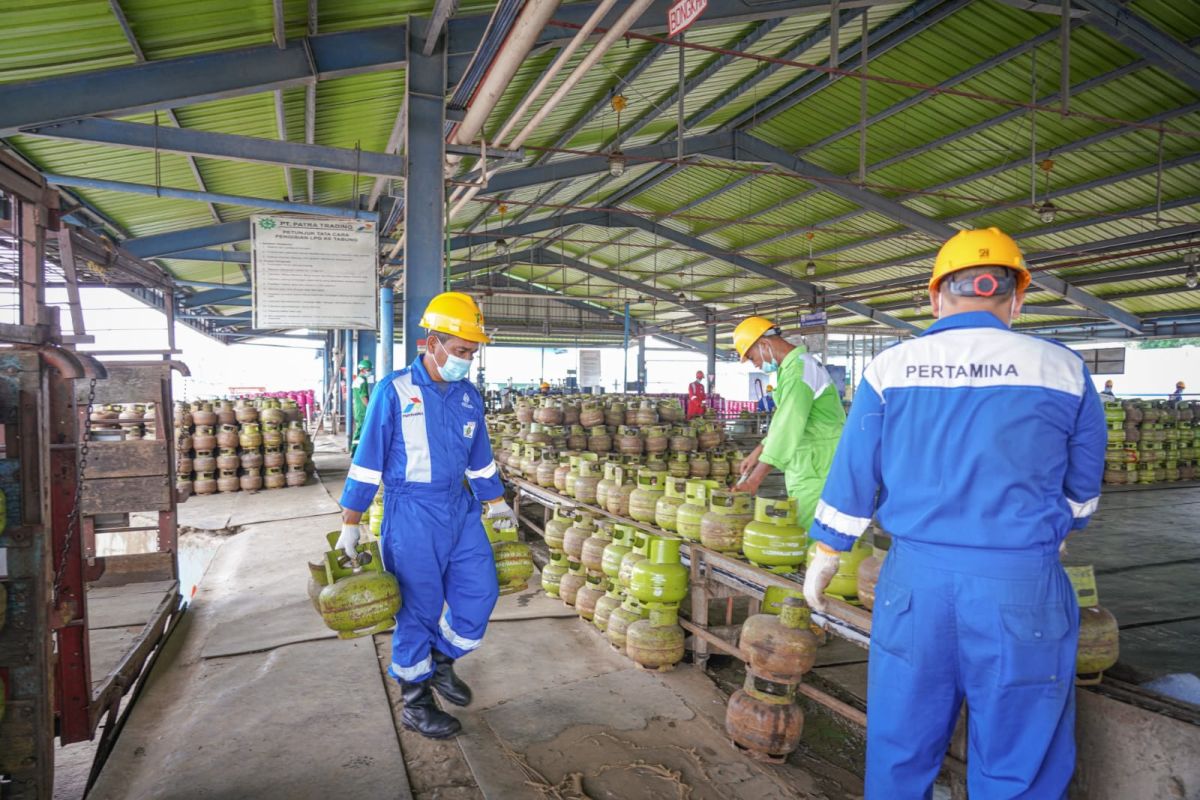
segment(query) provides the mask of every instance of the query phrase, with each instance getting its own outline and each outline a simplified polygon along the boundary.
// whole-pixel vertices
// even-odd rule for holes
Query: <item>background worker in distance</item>
[[[419,324],[427,330],[426,351],[409,366],[388,376],[372,397],[341,500],[343,527],[337,546],[352,556],[360,535],[359,520],[383,483],[385,510],[380,542],[385,567],[399,581],[403,605],[397,614],[389,674],[400,682],[405,705],[401,719],[404,726],[433,739],[456,735],[462,727],[456,718],[436,708],[433,690],[455,705],[468,705],[472,692],[454,673],[454,661],[479,647],[499,591],[491,546],[481,520],[481,502],[487,505],[487,516],[501,529],[516,525],[516,516],[506,501],[485,424],[483,398],[467,379],[472,357],[487,340],[482,316],[473,298],[461,293],[447,292],[432,298]]]
[[[866,797],[870,800],[929,797],[964,699],[969,709],[968,790],[972,800],[995,798],[1063,799],[1075,767],[1074,678],[1079,616],[1075,594],[1058,556],[1067,534],[1085,526],[1098,504],[1106,443],[1104,410],[1082,358],[1064,346],[1009,331],[1031,278],[1017,243],[996,228],[956,233],[939,251],[929,286],[935,323],[920,336],[884,351],[865,370],[810,534],[821,543],[806,570],[805,595],[813,608],[824,609],[824,591],[839,566],[839,553],[849,550],[874,517],[893,539],[876,588],[869,661]]]
[[[704,373],[701,371],[697,371],[695,380],[688,385],[688,396],[686,412],[686,418],[691,419],[699,417],[704,414],[705,403],[707,396],[704,384]]]
[[[765,439],[742,461],[740,482],[733,489],[754,494],[773,466],[784,473],[788,495],[798,501],[798,524],[806,529],[811,526],[815,509],[831,465],[846,417],[836,387],[825,368],[801,346],[792,345],[769,319],[752,315],[740,323],[734,331],[734,347],[742,361],[750,360],[760,370],[774,376],[778,386],[774,393],[775,408]]]

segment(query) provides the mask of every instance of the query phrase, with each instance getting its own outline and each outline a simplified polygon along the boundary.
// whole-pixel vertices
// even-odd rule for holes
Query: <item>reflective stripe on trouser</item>
[[[396,617],[390,673],[407,681],[421,681],[433,672],[429,659],[432,647],[456,659],[479,646],[498,595],[498,585],[491,546],[481,523],[479,503],[464,489],[440,490],[386,489],[385,510],[381,541],[385,568],[399,580],[403,603]]]
[[[816,508],[827,479],[838,444],[839,439],[825,439],[806,442],[804,446],[796,452],[788,468],[784,471],[786,488],[788,496],[796,499],[798,513],[797,524],[807,530],[812,527]]]
[[[869,662],[866,796],[868,800],[929,797],[965,697],[968,708],[968,791],[972,800],[1027,798],[1045,800],[1064,798],[1075,766],[1074,719],[1074,674],[1079,618],[1074,592],[1055,552],[1032,553],[925,545],[894,537],[876,591]]]

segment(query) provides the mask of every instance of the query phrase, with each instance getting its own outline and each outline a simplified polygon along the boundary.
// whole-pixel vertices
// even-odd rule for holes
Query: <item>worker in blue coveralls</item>
[[[343,527],[337,546],[353,557],[360,535],[360,518],[383,483],[384,515],[380,540],[385,569],[399,581],[403,604],[397,615],[389,674],[401,683],[404,705],[402,725],[430,738],[447,738],[461,731],[459,720],[435,706],[433,691],[457,706],[471,703],[471,689],[453,672],[454,661],[479,647],[499,591],[492,550],[481,520],[481,501],[498,530],[515,526],[516,516],[506,501],[486,429],[482,396],[466,379],[473,356],[488,339],[476,301],[463,293],[447,292],[433,298],[419,323],[427,332],[425,352],[406,368],[388,375],[371,397],[361,435],[341,498]]]
[[[868,800],[929,797],[965,698],[968,710],[968,792],[972,800],[1064,798],[1074,769],[1074,678],[1079,616],[1075,594],[1058,557],[1068,533],[1084,527],[1098,505],[1106,444],[1103,407],[1081,357],[1061,345],[1010,331],[1031,277],[1016,242],[996,228],[959,232],[938,251],[929,288],[935,323],[920,336],[884,351],[865,370],[809,534],[820,543],[806,571],[804,593],[813,609],[825,610],[824,590],[839,567],[839,553],[849,550],[874,518],[893,537],[876,590],[869,659],[866,792]]]

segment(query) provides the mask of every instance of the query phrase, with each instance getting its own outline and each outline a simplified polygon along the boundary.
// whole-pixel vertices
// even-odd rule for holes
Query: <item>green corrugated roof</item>
[[[925,96],[919,87],[870,82],[866,96],[869,115],[922,94],[921,100],[870,125],[865,139],[869,187],[915,211],[960,227],[996,225],[1019,235],[1028,254],[1063,249],[1065,278],[1135,314],[1175,313],[1200,319],[1200,297],[1174,275],[1095,280],[1107,271],[1170,266],[1180,258],[1177,248],[1070,265],[1069,252],[1091,242],[1200,223],[1200,147],[1195,137],[1166,136],[1147,130],[1046,111],[1036,113],[943,92]],[[771,165],[730,164],[706,156],[622,200],[621,207],[803,280],[811,247],[818,284],[832,296],[858,294],[899,317],[925,323],[929,317],[913,303],[938,241]],[[1027,102],[1031,92],[1052,102],[1059,85],[1058,19],[993,0],[977,0],[892,48],[881,48],[873,35],[912,5],[901,2],[870,6],[871,75],[937,85],[1015,48],[1021,52],[954,86],[954,90]],[[687,49],[684,68],[689,80],[711,71],[684,99],[687,116],[705,110],[693,134],[715,131],[796,78],[814,77],[812,96],[767,120],[750,119],[743,130],[853,180],[858,172],[860,87],[857,80],[816,75],[802,68]],[[572,155],[542,153],[577,127],[564,146],[592,153],[610,147],[618,130],[608,99],[618,90],[630,101],[620,120],[626,148],[670,139],[675,134],[678,50],[634,39],[607,53],[528,140],[527,161],[560,161]],[[590,226],[544,232],[509,244],[516,250],[558,240],[550,249],[722,311],[788,301],[790,292],[771,281],[652,234]],[[0,84],[132,64],[136,58],[106,0],[76,0],[49,11],[44,0],[9,0],[0,11]],[[1084,21],[1071,35],[1071,83],[1092,82],[1071,96],[1071,110],[1141,121],[1161,115],[1172,129],[1200,132],[1200,94]],[[120,0],[145,57],[154,60],[272,42],[271,5],[222,0]],[[383,150],[405,89],[403,69],[322,81],[317,85],[316,144]],[[193,189],[200,188],[187,158],[17,135],[8,144],[46,171]],[[495,230],[516,220],[551,220],[571,207],[605,207],[657,167],[633,162],[621,179],[588,176],[550,195],[548,185],[511,192],[503,214],[483,195],[452,223],[453,232]],[[630,298],[637,318],[698,335],[703,323],[666,302],[638,302],[634,292],[570,268],[502,262],[490,268],[573,296],[607,295],[614,311]],[[214,211],[204,203],[80,189],[77,194],[134,236],[212,224]],[[829,22],[825,9],[774,21],[701,26],[689,32],[688,42],[728,49],[769,27],[746,52],[780,58]],[[180,125],[198,130],[277,138],[273,92],[176,108]],[[321,33],[390,25],[432,10],[433,0],[321,0],[318,21]],[[284,168],[197,157],[195,166],[209,191],[276,199],[287,194]],[[1200,17],[1186,0],[1136,0],[1129,8],[1185,43],[1200,38]],[[1052,226],[1040,222],[1030,207],[1030,139],[1035,125],[1038,151],[1049,151],[1054,163],[1048,184],[1060,213]],[[548,48],[526,59],[485,126],[490,140],[558,52]],[[356,189],[354,176],[318,172],[310,199],[304,170],[292,169],[295,199],[333,205],[349,203]],[[163,263],[183,280],[237,282],[243,271],[235,264],[172,260]],[[288,139],[304,140],[304,88],[283,91]],[[288,36],[305,35],[307,0],[285,0]],[[451,253],[451,264],[502,258],[491,243]],[[818,64],[829,55],[829,39],[818,38],[794,60]],[[842,49],[858,42],[860,21],[846,19],[839,29]],[[252,208],[216,205],[220,221],[245,218]],[[489,10],[492,2],[459,5],[459,15]],[[1023,322],[1072,323],[1030,311]],[[1035,197],[1043,200],[1044,176],[1035,169]],[[373,178],[359,178],[358,193],[369,193]],[[126,119],[153,124],[155,114],[138,114]],[[1048,39],[1035,49],[1022,46],[1040,34]],[[864,321],[837,311],[836,323]],[[974,134],[944,141],[975,125]]]

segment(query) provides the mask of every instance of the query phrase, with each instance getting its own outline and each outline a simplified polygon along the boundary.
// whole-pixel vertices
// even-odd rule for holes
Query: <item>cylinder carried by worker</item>
[[[483,398],[467,379],[474,354],[487,341],[482,314],[471,296],[449,291],[433,298],[419,323],[427,332],[425,352],[405,368],[387,377],[387,385],[372,395],[342,495],[343,527],[337,546],[353,555],[360,535],[359,520],[383,483],[385,511],[379,540],[385,569],[398,579],[404,602],[396,615],[389,674],[400,683],[405,704],[401,724],[432,739],[457,735],[461,724],[434,704],[433,690],[452,703],[466,706],[471,700],[471,690],[454,674],[454,661],[479,647],[499,592],[492,548],[482,522],[485,517],[500,529],[515,526],[516,516],[506,501],[485,424]],[[486,516],[481,516],[481,502],[487,506]]]
[[[1064,346],[1009,330],[1032,278],[1017,244],[998,228],[957,232],[937,253],[929,289],[935,323],[918,336],[881,352],[865,369],[810,534],[818,543],[805,571],[805,597],[817,612],[826,609],[825,592],[842,561],[874,519],[892,538],[875,590],[869,660],[865,796],[869,800],[930,796],[964,700],[969,707],[970,739],[967,779],[972,798],[1065,798],[1075,767],[1074,679],[1079,616],[1075,593],[1058,556],[1067,534],[1085,526],[1098,505],[1106,446],[1104,410],[1082,357]]]
[[[784,473],[788,495],[797,501],[797,524],[806,529],[811,526],[817,503],[832,461],[846,417],[837,389],[825,367],[802,347],[789,342],[774,323],[762,316],[750,316],[734,329],[734,347],[742,361],[751,361],[757,369],[775,377],[779,387],[773,392],[775,408],[766,437],[741,463],[741,478],[734,489],[754,493],[773,466]]]
[[[701,371],[696,371],[696,379],[688,387],[688,396],[686,412],[688,420],[703,415],[707,398],[707,394],[704,383],[705,374]]]

